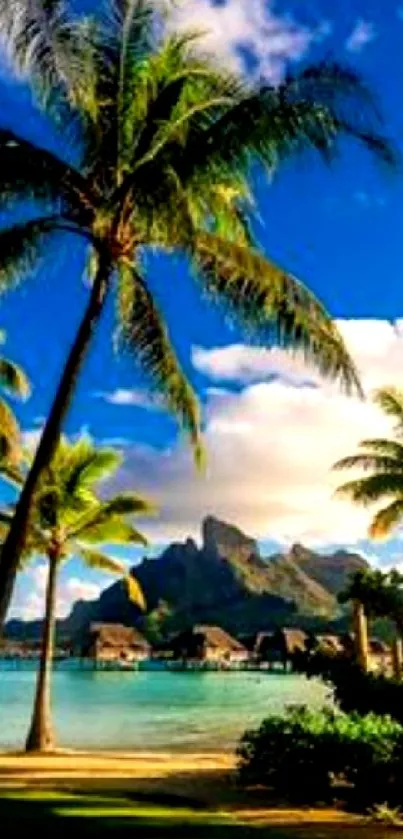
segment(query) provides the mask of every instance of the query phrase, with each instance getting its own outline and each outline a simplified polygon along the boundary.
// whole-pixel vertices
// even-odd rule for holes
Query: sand
[[[265,792],[242,791],[235,785],[235,756],[227,753],[195,753],[189,754],[163,753],[120,753],[106,752],[92,753],[65,751],[47,756],[18,754],[0,754],[0,790],[32,789],[45,788],[76,792],[105,792],[125,795],[135,799],[150,798],[157,801],[205,808],[222,813],[229,813],[244,823],[275,825],[331,825],[336,832],[338,824],[359,830],[363,823],[362,819],[333,810],[305,810],[282,807],[270,807]]]

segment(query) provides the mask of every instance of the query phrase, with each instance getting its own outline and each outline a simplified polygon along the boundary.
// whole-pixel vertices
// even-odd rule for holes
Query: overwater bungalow
[[[99,623],[91,623],[82,641],[80,647],[80,657],[90,659],[96,664],[115,664],[123,667],[149,658],[151,653],[150,645],[137,629],[119,624]]]
[[[292,661],[295,654],[306,651],[309,640],[308,634],[301,629],[287,628],[280,628],[271,633],[259,633],[256,640],[255,653],[256,660],[260,663],[266,663],[272,666],[277,663],[281,664],[285,670]]]
[[[205,625],[196,625],[191,628],[180,633],[172,639],[171,644],[174,660],[178,661],[197,662],[226,665],[239,664],[247,661],[249,657],[249,652],[243,644],[220,627]]]

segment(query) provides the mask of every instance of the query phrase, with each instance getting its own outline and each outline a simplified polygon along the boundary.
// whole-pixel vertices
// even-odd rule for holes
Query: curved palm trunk
[[[51,704],[50,685],[54,645],[55,612],[56,602],[56,586],[58,563],[56,557],[49,557],[49,569],[46,594],[46,607],[39,668],[32,720],[26,744],[26,751],[51,751],[54,747],[54,738],[51,717]]]
[[[357,600],[353,600],[353,619],[355,643],[356,654],[357,660],[361,668],[367,673],[369,666],[368,630],[368,623],[363,604]]]
[[[0,632],[4,623],[13,591],[21,553],[24,545],[27,527],[33,496],[43,469],[49,464],[60,436],[63,422],[73,396],[77,380],[91,342],[92,337],[103,309],[112,269],[110,262],[104,259],[101,263],[90,295],[90,299],[77,333],[63,372],[57,392],[30,471],[21,493],[7,538],[2,549],[0,560]]]

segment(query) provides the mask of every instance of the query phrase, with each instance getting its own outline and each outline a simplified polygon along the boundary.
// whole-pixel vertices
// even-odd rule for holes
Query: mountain
[[[192,623],[216,624],[233,633],[250,633],[284,624],[308,624],[314,620],[330,621],[341,613],[336,597],[350,572],[367,567],[367,562],[357,555],[346,551],[339,551],[330,555],[318,554],[296,544],[286,553],[279,553],[265,558],[261,556],[257,542],[234,526],[209,516],[202,524],[202,544],[200,549],[192,539],[171,544],[158,559],[144,559],[133,571],[143,588],[151,616],[167,631],[180,629]],[[106,589],[97,601],[76,603],[68,619],[59,622],[58,630],[65,635],[76,636],[92,620],[130,624],[147,627],[149,619],[144,620],[135,606],[128,601],[123,585],[119,581]],[[14,638],[20,632],[14,620],[11,629]]]
[[[292,561],[308,575],[331,593],[337,595],[343,588],[348,575],[357,571],[368,569],[368,563],[358,554],[340,550],[330,555],[321,555],[307,549],[301,545],[297,544],[291,548],[289,555]]]

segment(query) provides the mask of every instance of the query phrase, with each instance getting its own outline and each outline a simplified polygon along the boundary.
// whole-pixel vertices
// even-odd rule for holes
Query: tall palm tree
[[[336,463],[333,468],[338,471],[348,469],[360,470],[371,473],[343,484],[337,490],[336,495],[349,498],[355,503],[364,506],[383,505],[373,516],[369,529],[370,538],[381,539],[386,537],[403,522],[403,392],[395,388],[385,388],[377,391],[374,396],[375,403],[394,421],[394,439],[372,439],[362,441],[359,445],[360,450],[357,454],[344,458]]]
[[[11,63],[30,84],[38,100],[64,137],[69,128],[76,147],[69,161],[8,130],[0,130],[0,196],[5,204],[29,200],[37,209],[30,220],[8,226],[0,232],[0,284],[4,286],[28,273],[51,240],[63,234],[77,235],[87,244],[90,285],[87,305],[72,346],[3,550],[0,565],[0,627],[6,613],[25,536],[31,503],[41,473],[51,459],[84,359],[109,294],[116,293],[119,342],[134,354],[164,402],[189,434],[197,456],[201,453],[199,408],[194,394],[174,352],[161,312],[148,284],[142,254],[148,248],[185,255],[204,292],[215,302],[222,305],[262,342],[300,349],[324,374],[338,378],[347,389],[359,388],[356,371],[340,336],[324,308],[302,284],[264,257],[253,241],[250,226],[253,198],[252,173],[257,166],[271,174],[283,160],[308,148],[331,160],[340,136],[355,137],[388,164],[394,156],[376,129],[376,108],[357,74],[332,62],[309,67],[277,86],[256,85],[224,71],[201,56],[194,36],[163,36],[153,0],[109,0],[108,8],[93,18],[70,15],[62,0],[15,0],[0,4],[0,25]]]
[[[89,438],[82,437],[73,444],[62,438],[49,467],[42,472],[32,506],[24,554],[24,562],[33,557],[44,556],[48,564],[45,617],[33,715],[26,745],[27,751],[48,751],[54,749],[55,743],[51,718],[51,704],[50,685],[55,633],[55,613],[57,602],[57,577],[61,566],[73,556],[81,558],[88,567],[124,576],[130,598],[142,609],[146,608],[140,587],[123,562],[99,549],[104,545],[146,544],[146,538],[130,523],[133,515],[148,513],[152,508],[144,499],[131,492],[100,499],[98,495],[98,483],[112,475],[121,462],[120,454],[113,449],[97,448]],[[6,509],[1,517],[6,526],[10,515]]]
[[[21,442],[19,426],[14,412],[10,407],[7,400],[0,396],[0,459],[9,464],[15,464],[19,457],[21,450]],[[0,387],[4,390],[6,394],[14,398],[25,399],[30,395],[30,384],[26,375],[21,367],[6,357],[0,355]],[[4,344],[6,339],[6,333],[0,330],[0,344]]]
[[[368,620],[372,603],[370,595],[372,593],[371,584],[372,580],[366,571],[358,571],[353,575],[344,589],[339,595],[338,599],[342,603],[352,602],[353,628],[356,658],[358,663],[363,670],[367,673],[369,666]]]
[[[400,680],[402,676],[403,601],[403,576],[395,569],[385,572],[375,569],[370,569],[354,573],[346,586],[339,596],[340,602],[345,603],[351,601],[353,605],[353,618],[357,660],[364,670],[368,670],[368,618],[387,618],[395,624],[396,633],[392,648],[392,659],[393,671],[395,678]]]

